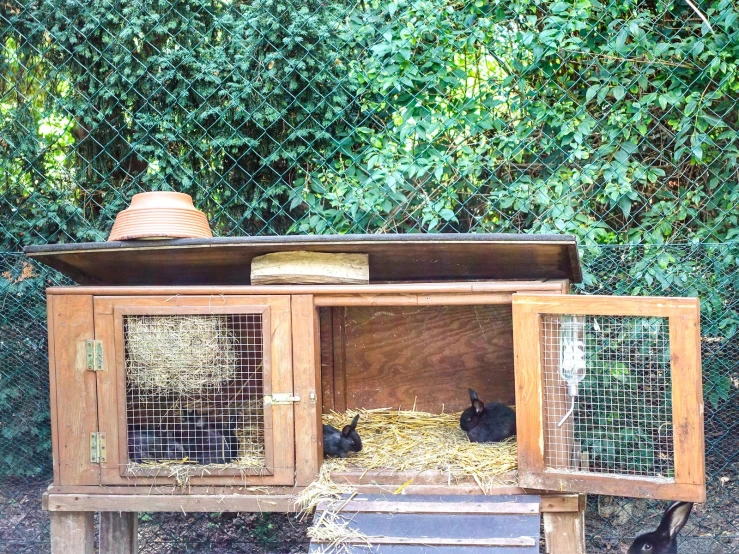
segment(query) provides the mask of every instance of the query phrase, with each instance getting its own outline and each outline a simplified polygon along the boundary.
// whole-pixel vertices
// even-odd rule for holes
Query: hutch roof
[[[582,278],[576,239],[571,235],[498,234],[374,234],[370,235],[323,235],[235,237],[58,244],[26,247],[24,251],[28,256],[57,270],[84,285],[243,285],[249,283],[251,259],[271,252],[308,251],[335,253],[365,253],[369,255],[370,282],[452,281],[456,280],[533,279],[567,279],[577,284]]]

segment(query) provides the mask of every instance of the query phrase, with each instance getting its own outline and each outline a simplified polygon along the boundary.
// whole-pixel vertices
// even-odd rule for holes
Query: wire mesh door
[[[105,484],[133,479],[173,481],[181,485],[203,482],[229,484],[261,483],[291,484],[284,461],[292,458],[292,406],[274,406],[264,399],[291,381],[291,355],[284,353],[280,333],[289,332],[289,300],[277,301],[287,305],[285,310],[272,310],[267,298],[264,305],[243,304],[248,298],[220,299],[227,305],[210,305],[196,297],[179,297],[176,305],[162,305],[158,299],[121,299],[112,308],[115,340],[117,397],[115,404],[98,406],[102,428],[116,432],[106,442],[117,447],[114,457],[118,471],[102,472]],[[277,324],[281,328],[274,341]]]
[[[514,301],[514,336],[518,393],[520,478],[523,486],[585,492],[699,501],[704,495],[702,402],[697,299],[546,296],[515,296]]]

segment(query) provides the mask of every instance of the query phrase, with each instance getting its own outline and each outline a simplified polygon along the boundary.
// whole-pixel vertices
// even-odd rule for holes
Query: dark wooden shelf
[[[296,250],[335,253],[368,253],[369,257],[371,282],[420,282],[513,279],[568,279],[574,283],[580,282],[582,277],[575,236],[568,235],[485,234],[380,234],[374,235],[323,235],[275,236],[84,243],[30,246],[23,249],[27,255],[86,285],[250,285],[250,265],[253,258],[267,253]]]

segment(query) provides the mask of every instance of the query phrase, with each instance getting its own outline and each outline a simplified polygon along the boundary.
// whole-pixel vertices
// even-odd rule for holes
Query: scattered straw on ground
[[[226,316],[126,316],[126,371],[128,382],[140,388],[188,394],[198,393],[219,386],[234,377],[237,366],[237,339],[229,328]]]
[[[336,500],[356,490],[352,485],[334,483],[330,476],[332,471],[359,470],[403,471],[418,472],[430,470],[442,472],[452,481],[463,478],[473,478],[483,493],[488,493],[496,485],[515,484],[515,471],[517,467],[517,444],[513,438],[500,443],[471,443],[459,426],[459,414],[438,414],[410,411],[382,410],[358,410],[324,415],[323,422],[340,429],[350,421],[356,413],[361,414],[357,428],[362,440],[363,450],[358,453],[351,453],[347,459],[325,459],[318,478],[298,495],[297,503],[305,513],[312,512],[320,502]]]
[[[307,531],[308,537],[319,544],[317,552],[322,553],[341,553],[352,554],[351,546],[359,546],[371,548],[370,538],[350,526],[351,520],[339,514],[342,503],[337,501],[336,505],[322,512],[320,516]]]

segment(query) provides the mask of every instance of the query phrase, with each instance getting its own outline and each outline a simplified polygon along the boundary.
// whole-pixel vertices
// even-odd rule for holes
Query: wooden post
[[[100,517],[100,554],[137,554],[138,550],[138,512],[101,512]]]
[[[546,512],[542,514],[544,525],[545,545],[547,554],[586,554],[584,524],[585,520],[586,496],[580,494],[578,512]]]
[[[94,525],[93,512],[50,512],[50,524],[51,554],[94,554]]]

